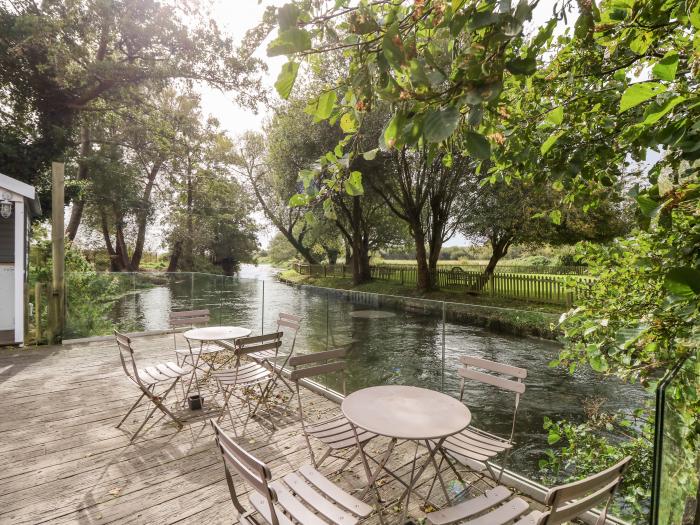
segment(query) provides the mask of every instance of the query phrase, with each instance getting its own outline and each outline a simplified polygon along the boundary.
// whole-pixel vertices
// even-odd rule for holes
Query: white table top
[[[210,327],[195,328],[188,330],[183,334],[185,338],[192,340],[209,341],[230,340],[249,336],[252,330],[246,328],[234,326],[212,326]]]
[[[358,427],[380,435],[393,438],[414,440],[437,439],[458,433],[469,425],[471,418],[470,410],[456,399],[442,393],[420,387],[390,385],[365,388],[351,394],[344,399],[341,406],[342,412],[348,420]]]

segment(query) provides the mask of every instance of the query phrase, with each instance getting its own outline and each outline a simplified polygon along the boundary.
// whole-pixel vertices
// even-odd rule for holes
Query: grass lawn
[[[280,272],[280,277],[285,280],[297,284],[307,284],[316,286],[350,290],[354,290],[372,293],[410,297],[483,306],[489,306],[555,314],[560,314],[567,309],[559,305],[534,303],[526,301],[520,301],[513,299],[506,299],[481,295],[470,295],[463,292],[450,290],[441,290],[424,293],[420,293],[411,285],[402,285],[397,282],[376,280],[362,285],[354,286],[350,277],[345,278],[333,276],[323,277],[313,277],[306,275],[301,275],[292,269]]]

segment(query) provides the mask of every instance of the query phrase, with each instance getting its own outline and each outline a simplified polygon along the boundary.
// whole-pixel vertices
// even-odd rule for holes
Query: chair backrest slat
[[[277,350],[282,344],[282,340],[279,340],[270,342],[254,344],[236,344],[236,352],[240,355],[244,355],[252,353],[259,352],[272,349]]]
[[[259,343],[263,343],[276,340],[281,340],[283,336],[283,332],[278,331],[276,332],[272,332],[258,336],[243,337],[236,340],[236,346],[245,346],[254,345]]]
[[[199,309],[201,310],[179,311],[174,311],[170,312],[170,319],[184,318],[197,317],[209,317],[211,312],[207,309]]]
[[[235,442],[220,428],[218,424],[212,421],[212,425],[215,432],[216,441],[226,465],[231,467],[243,480],[267,500],[273,523],[278,522],[273,503],[277,500],[275,492],[269,485],[272,476],[268,467]],[[242,508],[236,494],[232,480],[228,478],[230,492],[235,505],[238,509]]]
[[[210,311],[207,309],[198,309],[200,310],[178,311],[174,311],[170,312],[169,317],[170,326],[173,328],[185,326],[190,326],[205,325],[209,323],[210,319]]]
[[[142,384],[139,376],[133,348],[131,344],[131,339],[126,335],[114,330],[115,337],[120,354],[120,358],[125,374],[133,381],[139,384]]]
[[[189,326],[193,326],[203,324],[207,324],[209,321],[209,317],[194,317],[190,318],[175,318],[170,320],[170,326],[174,328],[176,327]]]
[[[459,361],[466,366],[472,366],[522,379],[527,378],[527,370],[525,369],[506,364],[488,360],[474,356],[462,356]]]
[[[295,322],[298,324],[300,324],[302,320],[302,317],[295,315],[282,312],[278,313],[278,318],[290,321]]]
[[[628,456],[608,469],[578,481],[554,487],[547,492],[544,503],[552,508],[542,516],[539,522],[540,525],[557,525],[568,522],[599,505],[604,503],[602,512],[597,523],[604,523],[608,509],[614,494],[621,482],[626,468],[632,458]]]
[[[345,369],[345,363],[341,361],[342,362],[336,362],[307,367],[302,369],[293,370],[290,375],[291,381],[298,381],[301,379],[336,372]]]
[[[347,353],[347,348],[341,348],[326,351],[307,354],[294,356],[289,361],[289,365],[294,367],[314,363],[321,363],[333,359],[341,359],[345,357]]]
[[[458,371],[459,375],[463,378],[477,381],[521,394],[525,392],[525,384],[520,382],[482,372],[467,368],[463,368]]]
[[[280,327],[284,327],[289,328],[293,330],[299,330],[300,326],[300,324],[296,322],[288,320],[283,319],[279,319],[277,322],[278,331]]]

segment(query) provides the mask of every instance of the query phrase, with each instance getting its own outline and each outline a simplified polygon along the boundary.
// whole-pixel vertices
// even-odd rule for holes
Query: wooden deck
[[[129,432],[138,426],[142,412],[132,415],[120,431],[115,426],[139,393],[123,374],[114,342],[107,341],[34,349],[0,348],[0,524],[27,523],[233,523],[234,515],[223,473],[222,461],[213,443],[213,433],[204,414],[190,419],[179,432],[173,424],[157,418],[133,444],[129,444]],[[265,420],[252,420],[245,429],[239,429],[240,442],[271,467],[275,478],[308,461],[308,453],[295,413],[281,406],[275,417],[278,428],[273,431]],[[172,336],[150,336],[134,339],[134,347],[144,364],[173,359]],[[312,418],[337,413],[338,405],[311,391],[304,391]],[[332,477],[348,490],[362,488],[365,478],[357,461],[354,468]],[[405,443],[389,465],[408,470],[414,449],[412,444]],[[398,493],[400,485],[387,476],[381,480],[386,499]],[[414,496],[408,515],[419,519],[424,515]],[[388,524],[396,520],[396,506],[390,506],[384,517]],[[326,462],[321,470],[327,473],[337,469],[340,460]],[[383,452],[382,441],[374,441],[367,448],[377,454]],[[438,486],[432,496],[440,503]],[[378,523],[375,514],[366,523]]]

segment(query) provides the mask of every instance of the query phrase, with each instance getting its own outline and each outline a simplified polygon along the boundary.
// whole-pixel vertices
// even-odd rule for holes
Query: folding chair
[[[266,465],[228,437],[218,425],[212,422],[215,433],[216,442],[223,458],[225,474],[232,502],[236,511],[236,521],[248,525],[259,525],[263,523],[271,525],[323,525],[327,523],[354,525],[372,513],[372,507],[349,494],[309,465],[304,466],[273,482],[271,471]],[[248,493],[248,500],[252,508],[248,511],[240,502],[230,470],[237,473],[247,485],[254,489]]]
[[[260,351],[249,354],[249,357],[257,363],[263,365],[270,364],[274,375],[274,377],[269,389],[270,394],[279,379],[292,393],[294,389],[287,383],[282,374],[284,368],[288,363],[294,352],[297,335],[301,325],[301,317],[295,315],[279,312],[276,324],[278,333],[284,328],[288,328],[290,332],[292,337],[289,352],[284,355],[284,359],[280,366],[276,363],[280,356],[279,349],[274,349]]]
[[[458,523],[469,525],[503,525],[509,523],[516,525],[557,525],[568,522],[591,510],[598,505],[605,504],[596,521],[596,525],[602,525],[606,522],[608,510],[614,495],[622,480],[624,472],[631,459],[626,457],[615,465],[603,471],[578,481],[552,488],[547,494],[543,503],[549,507],[545,512],[534,510],[524,515],[529,509],[529,503],[518,497],[509,499],[512,494],[506,487],[498,486],[489,490],[484,494],[447,508],[427,514],[427,520],[430,525],[447,525]]]
[[[164,406],[164,402],[168,395],[182,378],[191,372],[171,362],[162,363],[144,368],[138,368],[131,343],[131,339],[115,330],[114,332],[123,368],[128,378],[143,392],[116,427],[119,428],[145,397],[155,406],[147,414],[145,420],[131,438],[132,442],[140,432],[157,409],[176,423],[180,429],[184,424],[169,410]]]
[[[471,356],[464,356],[459,359],[463,366],[457,371],[461,377],[460,394],[460,400],[463,400],[466,379],[480,382],[515,394],[515,400],[510,434],[508,438],[497,436],[472,426],[453,436],[448,437],[444,442],[442,447],[450,456],[476,473],[483,473],[487,468],[495,482],[500,482],[503,472],[506,467],[514,443],[513,439],[520,398],[525,391],[525,385],[523,381],[527,376],[527,370],[509,365]],[[494,473],[494,466],[490,461],[498,455],[503,455],[503,461],[498,474]],[[454,471],[459,476],[447,456],[443,454],[440,465],[446,459]]]
[[[230,399],[239,389],[243,390],[256,387],[260,389],[260,396],[254,408],[251,408],[250,396],[240,395],[235,396],[242,402],[248,404],[248,416],[244,423],[244,427],[250,417],[255,414],[259,405],[265,401],[269,386],[273,379],[272,367],[259,364],[255,362],[247,363],[243,362],[242,358],[253,353],[272,350],[276,353],[281,345],[282,332],[274,332],[258,336],[239,338],[234,343],[234,368],[214,371],[213,374],[217,381],[220,389],[223,393],[223,406],[216,422],[220,422],[228,411],[231,422],[235,430],[235,424],[230,405]]]
[[[177,348],[176,328],[188,327],[192,328],[208,325],[210,318],[210,311],[207,309],[200,310],[182,311],[174,311],[169,313],[169,322],[172,330],[175,352],[178,365],[182,366],[186,364],[188,359],[193,367],[197,367],[194,362],[199,360],[200,355],[208,353],[211,347],[209,344],[201,345],[200,348],[194,347],[188,341],[188,348]]]
[[[348,349],[336,349],[327,351],[290,357],[289,363],[293,368],[290,376],[295,385],[295,391],[298,402],[298,410],[300,420],[311,458],[314,467],[319,468],[328,457],[334,457],[346,461],[339,470],[343,470],[361,451],[357,449],[359,440],[359,446],[364,447],[366,443],[377,435],[361,429],[354,429],[343,414],[314,424],[307,424],[304,418],[303,404],[300,393],[300,380],[336,372],[342,373],[345,367],[344,358]],[[317,439],[327,447],[321,458],[317,462],[311,442],[310,437]],[[349,458],[339,455],[343,451],[352,448],[356,449]],[[343,395],[345,395],[345,382],[343,376],[342,383]]]

